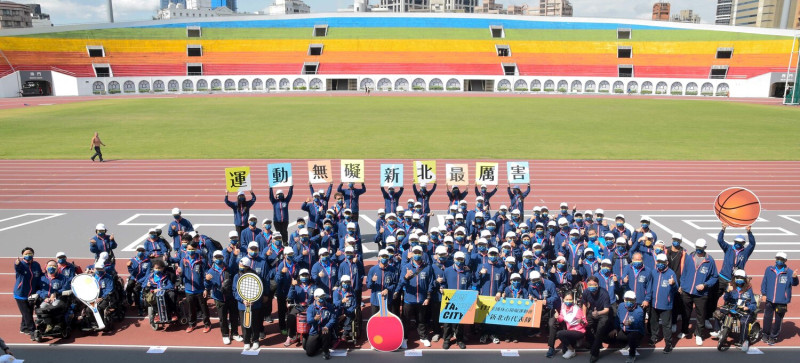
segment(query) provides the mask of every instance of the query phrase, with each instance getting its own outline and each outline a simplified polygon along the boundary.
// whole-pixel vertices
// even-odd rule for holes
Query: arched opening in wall
[[[638,83],[634,81],[632,81],[627,84],[627,93],[638,93]]]
[[[544,91],[547,92],[551,92],[555,90],[555,82],[551,80],[547,80],[544,84]]]
[[[593,81],[589,80],[591,81],[587,81],[585,85],[585,92],[595,92],[597,88],[595,81]]]
[[[145,93],[150,92],[150,84],[148,81],[144,80],[140,81],[138,86],[139,92],[140,93]]]
[[[374,81],[370,78],[363,78],[360,83],[359,90],[364,90],[371,89],[369,90],[375,89],[375,85]]]
[[[541,91],[542,85],[540,80],[536,79],[532,81],[530,86],[530,90],[536,92]]]
[[[120,85],[117,81],[110,81],[108,85],[108,93],[111,94],[117,94],[121,92]]]
[[[170,80],[167,85],[167,90],[170,92],[177,92],[180,90],[179,83],[177,80]]]
[[[222,90],[222,84],[221,80],[217,79],[213,79],[211,82],[211,90],[214,91],[218,91]]]
[[[187,79],[182,82],[182,91],[187,92],[193,92],[194,90],[194,84],[192,80]]]
[[[570,90],[572,92],[581,92],[582,90],[582,84],[580,81],[576,80],[575,80],[571,83]]]
[[[506,79],[502,79],[499,83],[498,81],[497,90],[500,91],[510,91],[511,89],[511,85],[510,81]]]
[[[276,90],[277,88],[277,83],[275,79],[270,79],[272,78],[268,79],[267,79],[265,87],[265,89],[269,91],[272,90]]]
[[[568,90],[568,85],[567,81],[563,80],[562,80],[558,82],[558,84],[557,88],[558,92],[567,92]]]
[[[454,78],[450,78],[452,79],[449,79],[446,85],[446,89],[449,91],[460,91],[461,89],[461,82]]]
[[[726,83],[721,83],[717,86],[716,95],[717,96],[729,96],[729,85]]]
[[[387,78],[381,78],[378,82],[377,86],[377,90],[384,91],[391,91],[392,87],[392,81]]]
[[[157,80],[153,82],[153,91],[158,93],[159,92],[163,92],[164,90],[164,82],[161,80]]]
[[[401,78],[395,81],[395,90],[400,91],[408,91],[409,89],[409,85],[408,81],[404,78]]]
[[[687,84],[686,87],[685,95],[697,95],[698,93],[698,87],[696,83],[692,82],[691,82]]]
[[[429,85],[428,90],[431,91],[440,91],[444,90],[444,85],[441,79],[435,78],[429,82]]]
[[[290,88],[290,82],[288,79],[284,78],[280,80],[279,85],[279,89],[282,90],[289,90]]]
[[[427,90],[426,89],[426,83],[423,79],[419,78],[416,78],[412,83],[412,90],[419,91]]]
[[[611,92],[610,91],[610,83],[607,81],[601,81],[599,84],[598,88],[598,92],[605,93]]]
[[[226,91],[232,91],[236,90],[236,84],[234,80],[232,79],[227,79],[225,82],[224,87]]]
[[[240,91],[249,90],[249,82],[248,80],[243,78],[244,79],[240,79],[238,83],[238,90]]]
[[[662,82],[658,82],[656,86],[655,94],[666,94],[667,92],[668,86],[666,82],[660,81]]]
[[[307,90],[306,82],[304,79],[298,78],[293,82],[293,89],[296,90]]]
[[[104,94],[105,92],[105,85],[104,83],[100,81],[95,81],[92,86],[93,94]]]
[[[252,85],[252,89],[255,90],[263,90],[264,87],[263,80],[257,78],[253,80]]]
[[[311,80],[309,84],[309,89],[312,90],[319,90],[323,87],[323,83],[321,79],[317,78],[315,78]]]
[[[642,84],[640,93],[643,94],[651,94],[653,90],[653,86],[652,82],[648,81],[647,81]]]
[[[623,93],[624,91],[624,83],[621,81],[618,81],[614,82],[612,87],[614,93]]]
[[[670,90],[670,94],[675,95],[682,95],[683,93],[683,85],[679,82],[675,82],[671,85]]]
[[[123,85],[123,92],[126,93],[135,93],[135,85],[133,81],[125,81]]]
[[[769,96],[771,97],[780,98],[784,98],[787,90],[785,82],[778,82],[772,84],[771,83]],[[794,82],[789,82],[788,84],[790,89],[794,86]]]
[[[201,79],[197,81],[196,87],[197,91],[203,92],[204,91],[208,91],[208,83],[205,79]]]
[[[526,81],[522,79],[520,79],[516,81],[514,85],[514,89],[515,91],[524,92],[529,90],[528,87],[528,85]]]
[[[714,85],[709,82],[705,82],[701,87],[701,94],[707,96],[712,96],[714,93]]]

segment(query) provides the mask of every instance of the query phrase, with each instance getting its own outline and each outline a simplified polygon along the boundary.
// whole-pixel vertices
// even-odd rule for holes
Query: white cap
[[[413,217],[413,213],[409,210],[404,212],[403,217]]]
[[[310,274],[309,270],[304,268],[299,271],[299,275],[308,274]]]
[[[394,219],[392,218],[396,219],[397,217],[398,216],[394,213],[389,213],[386,215],[386,219]]]
[[[547,210],[549,211],[548,207],[546,205],[542,205],[541,208],[542,211]]]
[[[457,213],[455,217],[457,219],[464,219],[464,218],[463,214],[459,213]]]
[[[506,257],[505,262],[510,263],[516,263],[516,261],[515,257],[511,256],[507,256],[509,257]]]
[[[570,231],[570,235],[578,235],[580,234],[578,230],[576,229],[571,229]]]
[[[448,235],[446,236],[445,236],[443,240],[445,241],[443,242],[452,242],[454,241],[452,236]]]
[[[351,281],[351,279],[349,275],[343,275],[340,277],[340,281],[343,282],[347,281]]]
[[[674,233],[672,236],[672,240],[673,239],[681,240],[682,242],[682,234],[678,233]]]
[[[594,250],[590,248],[586,248],[584,251],[584,256],[585,256],[590,253],[593,254],[595,254],[595,251]]]
[[[591,210],[587,210],[584,212],[584,216],[591,215],[592,215],[595,213]]]
[[[403,206],[400,206],[396,207],[395,211],[398,213],[400,213],[404,211],[405,210]]]
[[[293,254],[295,253],[294,249],[290,246],[284,248],[283,253],[285,255],[289,254]]]
[[[105,261],[107,260],[109,256],[108,254],[109,253],[104,251],[100,253],[98,257],[98,261],[100,260]]]
[[[396,241],[396,237],[392,236],[387,236],[386,241],[388,243],[395,243]]]
[[[318,250],[318,255],[326,254],[330,254],[329,253],[328,249],[323,247]]]
[[[138,251],[139,249],[144,250],[145,250],[145,249],[144,245],[139,245],[134,249]]]
[[[459,208],[455,205],[450,205],[449,208],[449,210],[456,210]]]
[[[566,262],[566,258],[563,256],[557,256],[555,260],[556,262],[560,261],[562,262]]]
[[[409,236],[409,240],[412,241],[419,240],[419,236],[412,231]]]
[[[644,237],[648,239],[652,239],[653,237],[652,233],[648,232],[647,231],[644,235]]]
[[[514,214],[520,214],[520,213],[519,209],[516,209],[512,210],[511,214],[513,215]]]
[[[458,227],[455,232],[458,233],[466,233],[466,229],[463,227]]]
[[[508,210],[508,207],[505,205],[501,205],[499,209],[502,210]]]
[[[734,238],[735,243],[736,242],[744,242],[745,240],[745,239],[743,235],[739,235]]]
[[[355,223],[351,222],[349,222],[348,224],[347,222],[346,228],[349,229],[355,229],[356,227]]]
[[[541,276],[540,272],[534,270],[530,272],[529,277],[530,280],[537,280],[541,278]]]
[[[488,244],[488,240],[485,238],[479,238],[476,243],[477,244]]]
[[[385,249],[381,249],[378,253],[378,256],[389,256],[389,252]]]
[[[698,239],[695,243],[695,246],[699,248],[703,248],[707,247],[707,243],[706,240],[701,238],[702,239]]]
[[[176,207],[171,210],[171,214],[173,215],[177,215],[181,214],[181,210],[180,209]]]
[[[501,246],[501,248],[505,248],[506,247],[511,248],[511,244],[508,242],[504,242]]]
[[[519,273],[513,273],[510,278],[512,280],[517,279],[521,279],[521,277]]]
[[[251,261],[248,257],[244,257],[239,260],[239,264],[249,266],[249,265],[251,262]]]
[[[480,188],[487,188],[487,185],[484,183],[483,182],[480,186]]]
[[[427,235],[423,235],[419,237],[420,244],[421,243],[428,243],[429,241],[429,237]]]
[[[499,253],[499,250],[495,247],[491,247],[490,249],[489,247],[488,253]]]
[[[188,233],[192,238],[195,238],[200,234],[196,231],[192,231]]]
[[[461,251],[458,251],[454,253],[454,258],[466,258],[465,254]]]
[[[656,261],[661,261],[666,262],[668,260],[666,254],[661,253],[663,254],[658,254],[656,257]]]
[[[538,212],[541,211],[541,207],[539,206],[535,206],[533,209],[534,212]]]
[[[562,202],[561,204],[560,202],[560,207],[568,207],[568,204],[566,202]]]
[[[486,225],[496,225],[496,222],[494,220],[490,219],[486,221]]]
[[[599,214],[604,215],[604,210],[599,208],[594,211],[594,212],[596,215]]]
[[[529,257],[530,255],[530,257],[534,256],[533,252],[531,250],[527,250],[523,252],[522,256],[525,257]]]
[[[491,232],[487,230],[482,230],[480,234],[481,237],[489,237],[491,236]]]
[[[251,220],[256,220],[257,222],[258,218],[256,215],[252,214],[251,214],[248,219],[248,221]]]
[[[417,201],[417,202],[414,203],[414,204],[415,207],[420,206],[421,208],[422,204],[423,203],[421,203]]]
[[[252,241],[248,243],[248,249],[254,247],[258,248],[259,246],[258,242],[254,241]]]
[[[440,254],[445,254],[448,252],[448,248],[445,246],[439,245],[441,246],[437,246],[435,250],[435,254],[439,255]]]
[[[616,219],[625,219],[624,215],[622,214],[617,214],[615,218]]]
[[[270,224],[272,223],[272,219],[268,217],[262,220],[262,225],[266,224]]]
[[[461,200],[459,203],[459,205],[467,205],[467,204],[466,200]]]
[[[563,217],[562,217],[558,219],[558,224],[561,226],[568,225],[569,223],[567,219]]]
[[[66,257],[66,254],[63,252],[59,252],[54,256],[57,258],[62,256]]]
[[[95,230],[106,230],[106,228],[104,224],[102,223],[98,223],[96,226]]]
[[[213,252],[212,256],[214,257],[219,256],[223,256],[223,254],[221,250],[217,250]]]
[[[326,295],[324,290],[320,288],[317,288],[314,292],[314,298],[316,299],[322,297]]]
[[[616,239],[616,244],[627,244],[626,238],[621,236]]]
[[[412,248],[412,252],[423,252],[423,250],[421,246],[415,246]]]
[[[609,239],[613,239],[614,237],[613,233],[609,232],[604,235],[604,238]]]
[[[525,228],[529,228],[528,224],[524,222],[520,224],[519,228],[521,229]]]
[[[350,252],[354,252],[354,250],[353,246],[348,246],[346,247],[345,248],[345,253]]]
[[[741,269],[737,269],[734,273],[734,276],[737,277],[745,277],[747,276],[745,271]]]
[[[510,231],[506,233],[506,238],[511,237],[516,237],[516,236],[515,232],[511,231]]]
[[[278,189],[276,192],[276,194],[282,194],[284,193],[282,189]]]
[[[632,290],[628,290],[630,291],[625,292],[624,297],[624,299],[636,299],[636,293]]]
[[[321,191],[317,191],[313,193],[313,196],[321,196],[322,194],[322,192]]]
[[[299,235],[309,235],[309,232],[307,228],[304,228],[299,231]]]
[[[776,254],[776,258],[781,258],[785,260],[788,260],[787,255],[785,252],[780,252]]]
[[[480,218],[484,217],[484,213],[480,211],[476,212],[475,215],[476,219],[478,217],[482,217]]]
[[[649,217],[643,215],[642,217],[641,215],[640,222],[645,222],[645,221],[649,223],[650,221]]]
[[[606,258],[601,261],[601,265],[612,265],[612,261],[610,259]]]
[[[148,233],[156,233],[156,228],[150,228],[148,231]]]
[[[238,233],[234,230],[233,230],[231,231],[230,231],[228,235],[229,237],[230,238],[235,237],[239,237]]]
[[[419,183],[419,185],[421,188],[425,188],[427,184],[425,183]]]
[[[454,217],[451,215],[449,214],[445,216],[445,220],[447,221],[450,220],[454,220]]]
[[[353,237],[348,236],[345,240],[346,243],[351,243],[351,242],[355,243],[356,241],[357,240]]]
[[[412,215],[412,219],[417,220],[419,220],[421,218],[419,214],[417,213],[413,213]]]
[[[557,225],[555,221],[551,220],[548,222],[548,226],[555,226]]]
[[[655,242],[654,245],[654,246],[658,246],[659,245],[663,246],[665,245],[663,241],[661,240],[659,240]]]
[[[385,214],[385,212],[384,208],[380,208],[379,210],[378,208],[378,214]]]

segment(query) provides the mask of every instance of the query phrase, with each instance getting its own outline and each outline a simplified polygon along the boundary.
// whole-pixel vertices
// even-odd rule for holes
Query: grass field
[[[81,159],[90,157],[89,141],[93,132],[98,131],[107,146],[103,153],[110,159],[239,158],[432,158],[599,159],[757,160],[796,160],[800,152],[800,108],[779,107],[717,101],[602,98],[400,97],[241,97],[102,100],[62,105],[4,110],[0,115],[0,159]]]

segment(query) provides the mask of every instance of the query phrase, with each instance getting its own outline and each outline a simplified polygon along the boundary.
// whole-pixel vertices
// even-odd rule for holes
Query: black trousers
[[[664,310],[657,309],[652,306],[651,305],[649,314],[650,318],[650,328],[651,342],[656,343],[658,336],[659,326],[660,326],[663,334],[666,346],[672,346],[672,334],[671,330],[672,318],[672,309]]]
[[[265,319],[270,318],[273,312],[273,300],[276,292],[271,289],[270,288],[268,293],[263,295],[263,297],[265,297],[267,301],[266,302],[262,302],[262,317]]]
[[[717,309],[718,305],[719,299],[724,294],[728,287],[730,283],[729,281],[725,281],[724,279],[720,277],[716,285],[710,289],[709,288],[708,299],[706,305],[706,312],[713,312]],[[710,317],[710,314],[707,315]]]
[[[305,342],[303,348],[308,356],[313,356],[319,353],[321,350],[325,352],[329,352],[330,350],[333,332],[329,331],[326,335],[321,333],[313,335],[309,335]]]
[[[557,331],[557,337],[562,343],[565,348],[571,347],[575,349],[578,341],[584,337],[584,333],[576,331],[565,330]]]
[[[94,147],[95,153],[91,158],[93,162],[97,156],[99,159],[102,163],[103,162],[103,158],[100,146],[96,146]]]
[[[294,305],[291,310],[288,311],[287,319],[287,328],[289,337],[294,337],[297,333],[297,316],[301,314],[305,314],[305,311],[301,312]]]
[[[442,335],[443,333],[442,325],[440,323],[440,318],[439,309],[441,302],[432,300],[427,307],[427,317],[426,321],[430,321],[432,325],[431,329],[434,335]]]
[[[231,296],[227,302],[224,302],[220,300],[214,300],[220,323],[221,333],[223,337],[231,337],[238,334],[239,328],[239,315],[237,307],[237,303]]]
[[[203,298],[202,293],[192,294],[186,293],[186,303],[188,304],[190,316],[188,317],[189,325],[192,326],[196,326],[197,322],[197,313],[198,307],[203,315],[203,323],[206,327],[211,325],[209,313],[207,302],[205,298]]]
[[[244,344],[251,344],[259,341],[259,336],[260,330],[263,326],[261,313],[261,309],[251,309],[251,324],[250,328],[246,328],[242,325],[242,335]],[[244,318],[245,310],[239,310],[239,320],[244,323]]]
[[[445,342],[449,342],[454,336],[456,341],[457,342],[465,342],[464,335],[464,331],[463,327],[459,324],[444,324],[443,334],[443,338]]]
[[[783,319],[786,312],[786,304],[777,304],[767,301],[764,308],[763,323],[762,331],[764,336],[776,339],[780,331]]]
[[[636,351],[640,344],[640,342],[643,336],[640,332],[627,332],[620,331],[617,336],[620,340],[627,341],[629,349],[629,357],[636,357]]]
[[[245,229],[249,227],[247,226],[235,226],[235,229],[240,238],[241,238],[241,232]]]
[[[686,312],[682,301],[676,301],[673,303],[672,316],[672,324],[675,325],[677,324],[677,319],[680,315],[682,321],[685,320],[689,320],[690,314]],[[676,297],[680,298],[680,293]]]
[[[602,315],[595,318],[590,313],[587,317],[586,338],[591,348],[591,356],[598,356],[603,342],[608,335],[609,323],[608,314]]]
[[[685,292],[682,292],[681,296],[685,311],[688,317],[691,317],[691,312],[694,311],[697,320],[695,326],[695,336],[701,336],[704,328],[706,317],[707,296],[699,296],[691,295]],[[681,332],[688,335],[689,333],[689,318],[685,318],[682,322]]]
[[[428,340],[428,334],[426,320],[426,310],[428,310],[428,306],[424,306],[420,303],[414,304],[404,303],[403,308],[403,319],[405,339],[409,339],[410,333],[413,327],[411,321],[412,319],[416,321],[416,330],[421,340]]]
[[[287,330],[287,315],[288,311],[287,302],[287,298],[285,297],[277,296],[277,305],[279,325],[279,330]]]
[[[557,334],[561,325],[555,318],[551,316],[548,321],[549,334],[548,335],[548,347],[554,347],[557,336]]]
[[[288,230],[288,221],[286,222],[279,222],[275,221],[274,224],[276,232],[280,233],[283,241],[288,241],[288,235],[289,237]]]
[[[29,303],[27,299],[23,300],[15,299],[17,303],[18,308],[22,316],[20,327],[20,331],[30,333],[35,329],[35,326],[33,316],[33,310]]]

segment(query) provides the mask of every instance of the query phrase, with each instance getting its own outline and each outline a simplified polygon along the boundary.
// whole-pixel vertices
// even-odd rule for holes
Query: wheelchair
[[[71,335],[72,328],[75,318],[74,312],[76,307],[71,296],[71,291],[65,291],[59,301],[58,307],[41,307],[42,299],[36,295],[28,299],[35,307],[36,319],[34,322],[35,328],[31,335],[31,339],[36,342],[42,342],[44,338],[52,337],[66,339]]]
[[[738,338],[731,343],[728,342],[728,337],[732,334],[746,334],[746,338],[751,346],[755,344],[761,339],[762,333],[760,324],[757,320],[757,315],[760,308],[753,312],[749,312],[741,310],[734,304],[726,304],[714,312],[714,317],[720,321],[721,325],[719,333],[717,349],[720,351],[727,351],[731,345],[741,346]],[[742,319],[749,316],[746,326],[742,326]],[[761,296],[756,296],[758,302]]]

